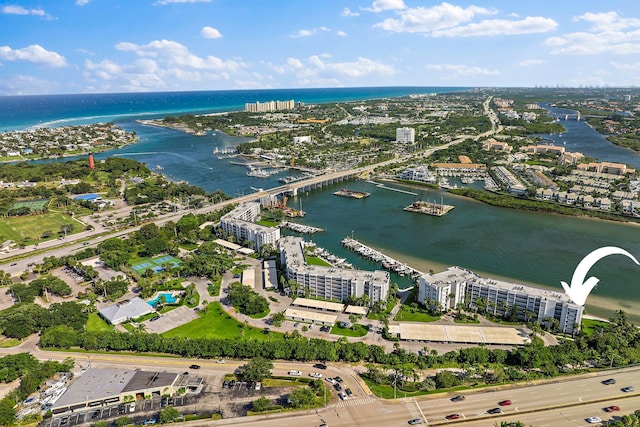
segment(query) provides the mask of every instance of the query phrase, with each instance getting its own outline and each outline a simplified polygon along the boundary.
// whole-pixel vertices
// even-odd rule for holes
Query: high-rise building
[[[295,108],[296,104],[295,104],[294,100],[279,101],[275,101],[248,103],[245,104],[245,112],[268,112],[280,110],[286,110]]]
[[[239,205],[233,210],[222,217],[220,221],[220,226],[226,233],[234,235],[239,241],[246,240],[254,242],[256,250],[260,250],[263,245],[270,244],[275,245],[280,237],[280,229],[277,227],[267,227],[254,223],[259,217],[260,211],[260,202],[247,202]]]
[[[396,142],[401,143],[414,143],[415,141],[415,129],[413,128],[396,128]]]
[[[572,334],[576,331],[576,325],[580,325],[584,308],[574,303],[564,293],[480,277],[474,272],[458,267],[451,267],[440,273],[422,275],[418,280],[419,291],[418,296],[419,302],[424,303],[426,297],[438,302],[444,310],[455,309],[459,303],[470,304],[473,308],[482,303],[487,305],[482,310],[497,315],[509,314],[514,310],[519,320],[530,321],[536,321],[542,324],[549,324],[556,321],[559,332]]]
[[[282,266],[284,266],[286,278],[297,281],[303,288],[308,289],[311,296],[331,300],[343,301],[350,296],[359,297],[363,295],[368,295],[370,304],[386,299],[389,291],[389,284],[390,276],[388,272],[380,270],[368,271],[313,265],[308,265],[305,260],[304,253],[304,240],[298,237],[288,236],[281,238],[278,242]]]

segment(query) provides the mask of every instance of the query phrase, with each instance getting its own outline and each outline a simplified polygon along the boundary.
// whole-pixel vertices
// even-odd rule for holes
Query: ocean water
[[[25,96],[0,96],[0,131],[23,129],[36,126],[50,127],[86,124],[101,122],[126,122],[138,118],[147,119],[187,113],[196,114],[242,110],[247,102],[279,100],[292,100],[308,103],[321,103],[382,98],[424,93],[442,93],[463,90],[468,88],[450,87],[365,87],[361,88],[280,89],[264,90],[211,91],[99,94],[47,95]]]

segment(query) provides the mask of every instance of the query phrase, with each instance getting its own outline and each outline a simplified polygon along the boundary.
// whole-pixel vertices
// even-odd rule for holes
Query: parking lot
[[[160,334],[196,319],[198,315],[196,311],[186,306],[181,306],[164,314],[155,320],[150,319],[143,322],[146,332],[151,333],[156,333]]]

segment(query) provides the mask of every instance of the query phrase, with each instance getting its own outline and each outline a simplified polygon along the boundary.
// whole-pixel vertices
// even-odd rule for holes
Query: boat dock
[[[359,199],[365,198],[371,195],[370,194],[370,193],[362,191],[356,191],[347,189],[344,189],[334,192],[334,195],[350,198]]]
[[[445,215],[454,208],[454,206],[442,204],[444,203],[440,203],[421,201],[415,201],[403,209],[404,210],[409,212],[413,212],[435,216],[443,216]]]
[[[350,237],[346,237],[341,242],[342,245],[364,257],[376,262],[380,262],[381,266],[386,269],[394,272],[401,276],[409,275],[412,277],[420,276],[422,273],[372,248]]]
[[[324,231],[323,229],[311,226],[295,223],[285,221],[281,223],[281,226],[298,233],[307,234],[311,234]]]

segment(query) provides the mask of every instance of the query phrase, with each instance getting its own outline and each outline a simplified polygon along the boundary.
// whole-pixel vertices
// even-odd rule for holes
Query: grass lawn
[[[6,348],[13,347],[21,343],[22,342],[20,339],[14,338],[0,337],[0,348]]]
[[[279,225],[280,223],[280,221],[274,221],[263,219],[255,222],[257,223],[257,224],[268,227],[275,227]]]
[[[208,305],[205,313],[199,312],[201,317],[171,330],[162,335],[172,337],[209,338],[216,338],[237,339],[245,327],[245,325],[237,321],[225,312],[221,307],[220,302],[211,302]],[[278,339],[282,339],[283,334],[274,332],[266,332],[257,328],[247,327],[243,336],[246,340],[250,338],[259,340]]]
[[[387,314],[391,312],[394,307],[396,303],[396,299],[392,298],[387,303],[386,310],[382,313],[373,313],[369,312],[367,316],[368,319],[373,320],[380,320]]]
[[[605,328],[610,325],[608,322],[600,321],[601,320],[587,319],[583,318],[581,324],[582,329],[581,329],[584,334],[588,336],[592,334],[599,328]]]
[[[305,260],[308,265],[325,266],[330,266],[332,265],[318,257],[312,256],[305,256]]]
[[[429,322],[432,322],[440,319],[440,317],[433,316],[429,314],[424,310],[420,308],[414,308],[404,305],[403,305],[398,312],[394,320],[399,321]]]
[[[4,240],[13,240],[20,243],[24,238],[39,239],[40,242],[58,238],[58,234],[62,225],[69,224],[73,225],[73,230],[68,234],[73,234],[85,230],[82,226],[68,215],[64,215],[60,213],[46,213],[46,214],[7,218],[0,219],[0,235],[4,236]],[[41,239],[42,234],[46,231],[51,232],[51,237],[46,239]]]
[[[90,313],[86,324],[85,329],[90,332],[98,332],[113,331],[114,329],[112,325],[110,325],[104,320],[100,317],[98,313]]]
[[[268,307],[265,311],[255,314],[248,316],[254,319],[259,319],[263,318],[269,314],[270,310]]]
[[[279,379],[270,378],[266,378],[262,380],[262,385],[265,387],[280,387],[303,386],[307,386],[309,382],[301,382],[295,379],[291,380]]]
[[[368,333],[368,329],[364,325],[356,324],[352,326],[356,329],[346,328],[341,328],[337,322],[331,329],[330,333],[350,337],[360,337],[364,336]]]

